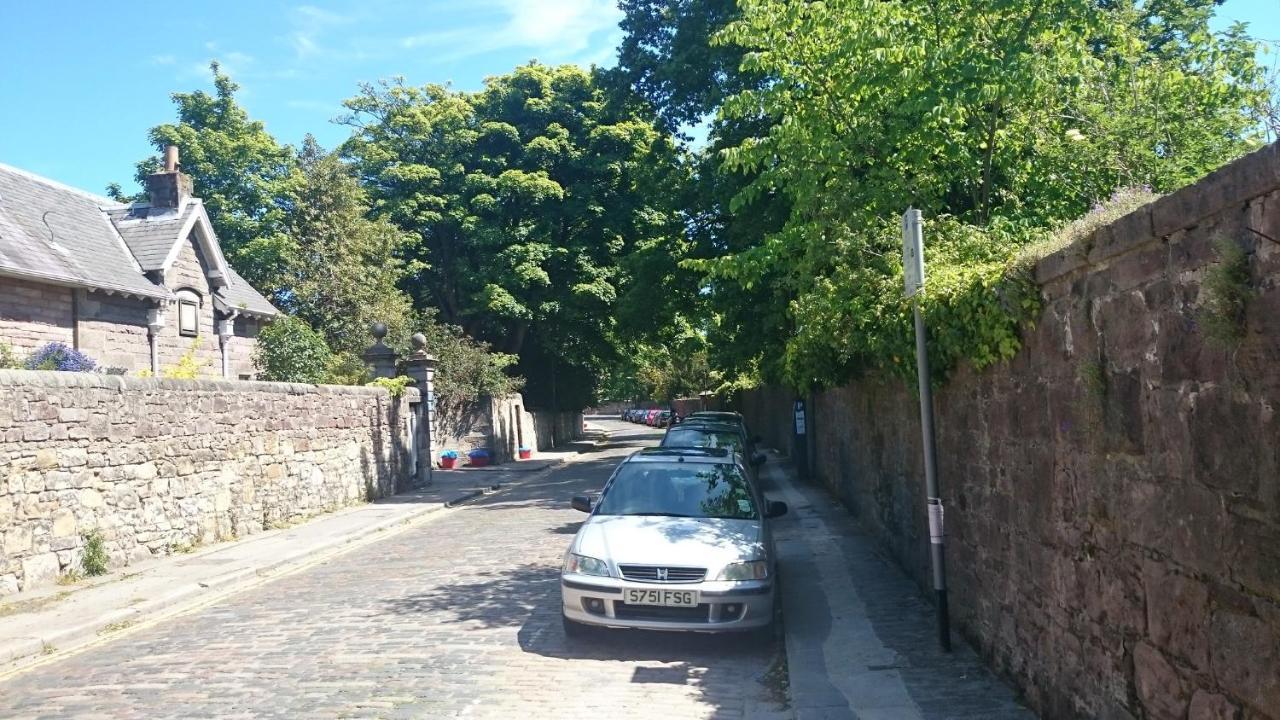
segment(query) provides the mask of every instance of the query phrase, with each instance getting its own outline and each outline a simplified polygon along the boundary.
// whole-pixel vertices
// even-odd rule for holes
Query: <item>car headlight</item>
[[[721,572],[717,579],[729,581],[758,580],[766,579],[768,575],[768,565],[765,560],[728,564]]]
[[[607,577],[611,576],[607,563],[599,559],[572,553],[568,553],[565,557],[563,568],[563,573],[603,576]]]

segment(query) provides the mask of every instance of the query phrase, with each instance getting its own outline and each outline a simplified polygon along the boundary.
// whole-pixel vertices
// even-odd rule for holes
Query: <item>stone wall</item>
[[[10,346],[18,355],[23,356],[50,342],[58,342],[73,345],[75,337],[73,306],[73,290],[55,285],[38,284],[6,277],[0,277],[0,342]]]
[[[220,343],[215,327],[214,304],[207,278],[208,263],[198,249],[193,237],[188,236],[165,276],[165,285],[175,292],[186,289],[197,294],[201,300],[198,313],[199,336],[181,336],[179,328],[179,311],[176,305],[169,310],[167,324],[161,331],[158,337],[159,360],[162,368],[175,365],[190,352],[200,366],[200,377],[220,377],[222,369]]]
[[[1019,684],[1030,704],[1048,718],[1280,718],[1280,361],[1280,146],[1272,145],[1112,224],[1038,265],[1046,307],[1020,354],[1008,364],[979,373],[963,367],[936,392],[940,479],[944,498],[953,621],[995,668]],[[813,395],[810,401],[813,470],[922,586],[930,587],[918,407],[914,392],[902,383],[865,381]],[[1247,307],[1244,342],[1228,351],[1205,336],[1206,273],[1221,260],[1214,243],[1225,241],[1247,249],[1252,298]],[[779,447],[788,447],[792,420],[788,392],[750,392],[738,400],[749,421]]]
[[[500,398],[487,397],[459,407],[437,407],[432,438],[433,451],[437,460],[441,451],[454,450],[464,457],[472,450],[482,448],[490,450],[494,462],[501,463],[516,459],[518,447],[545,450],[582,438],[582,414],[569,412],[529,411],[519,393]]]
[[[105,367],[123,368],[131,372],[150,368],[150,350],[147,323],[149,310],[156,305],[138,299],[77,290],[77,348]]]
[[[409,406],[419,395],[412,387],[398,400],[379,388],[322,386],[254,382],[154,380],[83,373],[0,371],[0,596],[54,580],[60,573],[79,568],[84,534],[95,529],[104,537],[114,565],[275,527],[350,504],[391,494],[410,471]]]

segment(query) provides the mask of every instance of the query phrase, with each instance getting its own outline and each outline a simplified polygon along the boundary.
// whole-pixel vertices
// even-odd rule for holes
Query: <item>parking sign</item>
[[[923,286],[924,280],[924,269],[921,213],[918,209],[910,208],[902,215],[904,276],[905,296],[909,298],[914,296]]]

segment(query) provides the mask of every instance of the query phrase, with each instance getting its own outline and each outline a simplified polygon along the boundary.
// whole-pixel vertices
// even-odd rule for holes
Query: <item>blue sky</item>
[[[348,136],[348,129],[329,122],[341,112],[341,101],[355,94],[358,83],[398,75],[415,84],[447,81],[462,89],[477,89],[485,76],[500,74],[534,57],[544,62],[611,65],[621,34],[615,0],[365,0],[281,4],[272,0],[201,2],[135,0],[119,3],[79,0],[50,1],[0,0],[0,161],[97,193],[114,180],[131,189],[134,162],[148,154],[147,128],[175,118],[169,93],[210,87],[208,62],[215,57],[242,87],[239,100],[282,142],[297,144],[308,131],[330,148]],[[1280,0],[1226,0],[1218,19],[1250,21],[1253,35],[1280,43]],[[1274,68],[1278,55],[1270,54],[1267,63]]]

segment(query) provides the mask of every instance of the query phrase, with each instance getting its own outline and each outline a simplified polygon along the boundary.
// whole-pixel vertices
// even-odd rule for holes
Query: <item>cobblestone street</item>
[[[615,718],[627,717],[728,718],[767,716],[778,707],[764,678],[781,649],[738,638],[611,633],[570,642],[560,624],[557,573],[562,553],[584,515],[568,508],[571,495],[599,488],[619,459],[639,445],[657,442],[657,432],[612,422],[613,442],[539,479],[442,514],[438,518],[319,565],[252,589],[212,606],[153,626],[127,630],[117,639],[37,667],[0,683],[0,718],[376,717]]]

